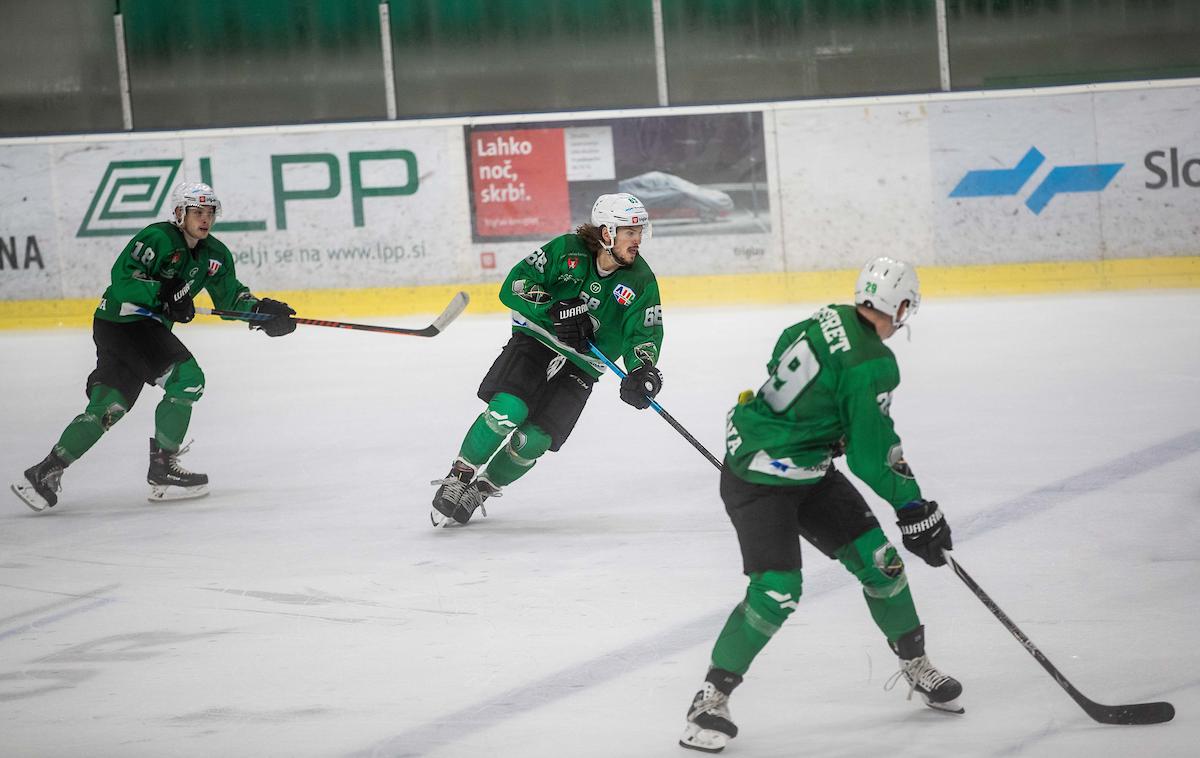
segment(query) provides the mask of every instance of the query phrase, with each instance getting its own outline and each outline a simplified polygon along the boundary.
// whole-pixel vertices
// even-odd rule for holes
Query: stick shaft
[[[1048,659],[1041,651],[969,575],[948,552],[944,552],[945,559],[954,572],[1005,627],[1084,711],[1092,718],[1100,723],[1130,725],[1161,723],[1173,719],[1175,708],[1168,702],[1141,703],[1124,705],[1104,705],[1091,700],[1082,694]]]
[[[659,404],[653,398],[648,398],[651,406],[661,417],[687,441],[694,447],[711,463],[719,470],[723,469],[722,463]],[[589,343],[589,350],[615,373],[619,378],[624,379],[626,374],[593,344]]]

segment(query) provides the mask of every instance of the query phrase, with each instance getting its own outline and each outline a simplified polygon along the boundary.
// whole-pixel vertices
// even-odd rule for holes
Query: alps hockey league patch
[[[613,291],[613,295],[617,302],[623,306],[628,306],[636,297],[636,293],[629,287],[623,284],[615,286]]]

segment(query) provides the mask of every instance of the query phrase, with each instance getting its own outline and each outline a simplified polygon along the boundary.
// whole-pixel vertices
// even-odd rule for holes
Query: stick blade
[[[434,334],[440,333],[443,330],[464,311],[469,302],[469,297],[466,292],[459,291],[452,299],[444,310],[433,322],[431,326]]]
[[[1163,723],[1170,721],[1174,718],[1175,712],[1173,705],[1167,702],[1144,703],[1110,706],[1093,703],[1085,709],[1090,717],[1100,723],[1120,725],[1145,725]]]

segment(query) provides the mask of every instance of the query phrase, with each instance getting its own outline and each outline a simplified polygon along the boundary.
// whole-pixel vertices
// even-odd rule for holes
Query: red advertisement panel
[[[571,222],[563,132],[562,128],[477,131],[469,136],[476,236],[481,238],[531,235],[555,236],[570,230]]]

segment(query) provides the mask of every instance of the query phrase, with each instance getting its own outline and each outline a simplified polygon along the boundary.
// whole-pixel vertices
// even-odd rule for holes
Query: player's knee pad
[[[907,587],[907,578],[902,560],[897,550],[886,538],[881,529],[873,528],[836,552],[837,557],[860,581],[867,596],[884,599],[894,597]]]
[[[765,635],[769,636],[778,630],[796,608],[802,592],[802,573],[798,571],[769,571],[750,574],[750,581],[743,608],[747,621]]]
[[[129,405],[122,394],[115,389],[102,384],[97,384],[92,387],[89,397],[89,402],[85,411],[85,416],[94,421],[104,431],[110,430],[127,412]]]
[[[201,398],[204,391],[204,374],[194,357],[175,365],[171,369],[160,382],[165,392],[166,398],[172,402],[183,404],[189,406]]]
[[[511,437],[506,448],[506,452],[514,462],[523,467],[532,466],[536,459],[546,453],[551,444],[551,436],[535,424],[523,424]]]
[[[528,408],[525,402],[516,396],[506,393],[497,393],[491,400],[484,412],[484,419],[488,426],[494,433],[505,436],[513,432],[524,423],[528,416]]]

